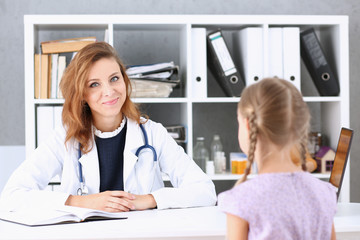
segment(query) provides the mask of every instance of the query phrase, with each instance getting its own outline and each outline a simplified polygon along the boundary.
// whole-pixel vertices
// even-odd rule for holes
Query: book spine
[[[41,67],[40,88],[40,98],[43,99],[47,99],[48,97],[47,92],[48,94],[48,75],[49,55],[45,54],[42,54],[41,57]]]
[[[35,54],[34,59],[34,97],[35,99],[39,99],[40,97],[40,80],[41,76],[40,67],[40,56],[39,54]]]

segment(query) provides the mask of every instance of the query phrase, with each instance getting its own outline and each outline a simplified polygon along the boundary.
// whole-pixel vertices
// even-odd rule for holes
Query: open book
[[[25,225],[30,226],[35,226],[48,225],[60,223],[71,223],[88,221],[101,220],[122,219],[126,219],[125,213],[113,213],[97,210],[69,206],[65,206],[59,209],[46,209],[46,208],[16,211],[0,211],[0,219]]]

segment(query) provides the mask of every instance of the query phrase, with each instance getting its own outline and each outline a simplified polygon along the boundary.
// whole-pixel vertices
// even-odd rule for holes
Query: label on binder
[[[308,51],[310,56],[313,61],[314,66],[316,69],[322,66],[326,66],[327,64],[327,62],[322,52],[321,48],[318,47],[317,39],[314,33],[311,34],[303,35],[304,43],[304,44],[308,46],[309,51]]]
[[[224,72],[225,76],[229,76],[237,71],[234,64],[226,45],[224,40],[219,31],[209,36],[212,42],[214,50],[219,59],[220,64]]]
[[[208,65],[211,71],[214,75],[220,86],[228,97],[239,97],[242,91],[245,86],[244,82],[237,69],[235,65],[231,55],[228,49],[225,41],[222,35],[221,30],[208,34],[207,41],[208,39],[208,55],[207,53],[208,61]]]

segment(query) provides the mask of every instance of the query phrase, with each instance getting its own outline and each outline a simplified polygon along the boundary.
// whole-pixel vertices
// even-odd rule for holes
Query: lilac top
[[[220,194],[218,198],[218,204],[220,209],[225,212],[240,217],[249,223],[249,232],[248,239],[330,239],[333,220],[336,210],[336,188],[329,183],[320,180],[314,177],[309,172],[299,172],[290,173],[274,173],[260,174],[255,178],[242,183],[231,189]]]

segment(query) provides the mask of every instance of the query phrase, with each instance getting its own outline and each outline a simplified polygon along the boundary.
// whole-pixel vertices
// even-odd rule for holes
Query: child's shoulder
[[[327,182],[325,182],[316,178],[309,173],[305,172],[297,172],[293,173],[277,173],[261,174],[256,177],[238,185],[229,190],[224,192],[219,195],[219,201],[223,200],[227,202],[232,201],[240,201],[244,203],[248,200],[250,205],[257,201],[262,202],[264,196],[276,195],[279,196],[283,194],[287,194],[287,190],[296,189],[307,191],[322,193],[328,196],[332,195],[336,192],[336,188]]]
[[[268,188],[266,188],[261,184],[263,180],[257,177],[256,178],[248,180],[240,184],[235,186],[231,189],[221,193],[218,195],[219,202],[233,202],[231,201],[237,202],[241,201],[243,206],[245,203],[246,205],[246,201],[249,200],[249,204],[251,204],[255,201],[256,197],[256,195],[259,196],[263,195],[265,190],[266,192]]]
[[[303,172],[302,175],[302,180],[307,183],[310,184],[311,184],[315,187],[319,188],[323,188],[324,190],[328,190],[332,192],[335,191],[336,193],[336,187],[335,187],[331,184],[330,183],[319,179],[313,176],[311,173],[307,172]]]
[[[258,210],[259,203],[260,205],[264,199],[264,196],[268,196],[267,191],[272,191],[269,188],[262,186],[262,179],[256,177],[240,184],[235,186],[231,189],[226,191],[219,194],[218,199],[218,205],[221,210],[227,213],[233,214],[246,220],[246,221],[250,221],[253,215],[255,215]]]
[[[321,195],[326,198],[326,197],[335,196],[336,196],[337,188],[330,183],[319,179],[313,176],[309,173],[306,173],[305,178],[304,178],[308,185],[315,191],[319,193],[319,195]]]

